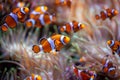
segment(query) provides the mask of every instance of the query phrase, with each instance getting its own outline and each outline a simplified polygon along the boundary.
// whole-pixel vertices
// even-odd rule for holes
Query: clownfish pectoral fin
[[[57,52],[54,48],[54,50],[50,51],[51,54],[56,55],[58,54],[58,50]]]
[[[41,38],[39,42],[41,44],[42,44],[46,41],[48,40],[45,38]]]
[[[61,42],[58,40],[54,40],[55,46],[58,47]]]
[[[40,47],[37,45],[33,45],[32,49],[34,52],[35,53],[41,52],[40,51]]]
[[[64,46],[62,46],[60,41],[59,40],[55,40],[54,43],[55,43],[55,47],[57,51],[61,51],[59,50]]]

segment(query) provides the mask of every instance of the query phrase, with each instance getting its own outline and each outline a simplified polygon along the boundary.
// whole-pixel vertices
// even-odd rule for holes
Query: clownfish
[[[99,19],[105,20],[107,18],[111,19],[119,13],[118,10],[114,9],[108,9],[110,8],[106,9],[105,11],[101,11],[99,16],[98,13],[96,16],[95,14],[95,18],[98,20]]]
[[[77,21],[73,21],[69,23],[67,23],[63,26],[60,26],[59,28],[61,33],[62,32],[68,32],[66,33],[76,32],[84,28],[86,26],[83,24],[77,22]]]
[[[66,6],[66,4],[69,8],[71,5],[72,0],[55,0],[55,4],[59,6],[59,5],[63,5]]]
[[[24,80],[42,80],[42,77],[40,75],[32,74],[30,76],[25,78]]]
[[[116,68],[111,61],[107,59],[108,60],[103,60],[102,64],[103,64],[102,70],[103,72],[108,74],[112,76],[115,75],[116,71]]]
[[[76,76],[81,80],[94,80],[96,76],[96,73],[93,71],[84,70],[80,70],[74,66],[73,65],[73,70]]]
[[[116,51],[117,55],[119,55],[120,57],[120,42],[119,41],[109,40],[108,39],[107,43],[111,49],[113,54],[115,54]]]
[[[37,16],[35,15],[39,15],[44,13],[47,12],[48,8],[47,6],[39,6],[35,7],[35,8],[30,14],[29,18],[31,19],[35,17]]]
[[[53,15],[47,14],[49,13],[45,13],[40,15],[35,15],[37,16],[31,19],[28,19],[25,23],[27,27],[35,26],[41,28],[41,27],[49,24],[55,21],[55,16]]]
[[[18,21],[23,23],[25,20],[26,14],[30,13],[29,12],[29,8],[25,7],[21,7],[23,8],[17,8],[13,9],[13,11],[12,12],[17,15],[18,19]]]
[[[58,34],[55,34],[53,35],[47,39],[46,38],[42,38],[40,41],[40,45],[33,45],[32,49],[34,52],[35,53],[41,52],[42,51],[46,53],[48,52],[48,53],[55,50],[55,51],[59,51],[62,47],[70,42],[70,38],[66,36]]]
[[[10,13],[10,14],[6,16],[5,21],[5,23],[4,24],[0,26],[1,30],[5,32],[6,30],[7,32],[8,28],[15,28],[16,27],[18,22],[18,18],[16,14],[12,13]]]
[[[20,9],[20,11],[18,10],[18,8],[15,8],[14,11],[9,14],[5,17],[5,23],[0,27],[2,31],[7,31],[10,26],[10,28],[15,28],[17,26],[17,23],[20,21],[20,22],[23,21],[25,18],[26,13],[28,13],[29,9],[25,7],[24,8],[19,8]],[[16,10],[17,10],[17,11]],[[15,12],[16,11],[16,12]]]

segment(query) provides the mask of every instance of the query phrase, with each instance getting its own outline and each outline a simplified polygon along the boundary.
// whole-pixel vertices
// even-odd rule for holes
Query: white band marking
[[[44,14],[43,14],[41,15],[40,15],[39,19],[42,25],[45,25],[44,18]]]

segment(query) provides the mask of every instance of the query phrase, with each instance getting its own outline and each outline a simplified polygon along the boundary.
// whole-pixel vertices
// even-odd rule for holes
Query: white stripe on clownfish
[[[47,39],[53,51],[55,48],[54,40],[53,40],[50,38]]]
[[[18,16],[16,14],[12,13],[8,14],[14,19],[17,24],[18,21]]]
[[[111,48],[115,43],[113,39],[110,45]]]
[[[44,14],[43,14],[41,15],[40,15],[39,19],[42,25],[45,25],[44,18]]]

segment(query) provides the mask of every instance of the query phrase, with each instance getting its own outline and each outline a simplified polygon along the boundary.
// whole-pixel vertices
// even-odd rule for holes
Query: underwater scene
[[[0,0],[0,80],[120,80],[120,24],[119,19],[120,21],[120,0]]]

